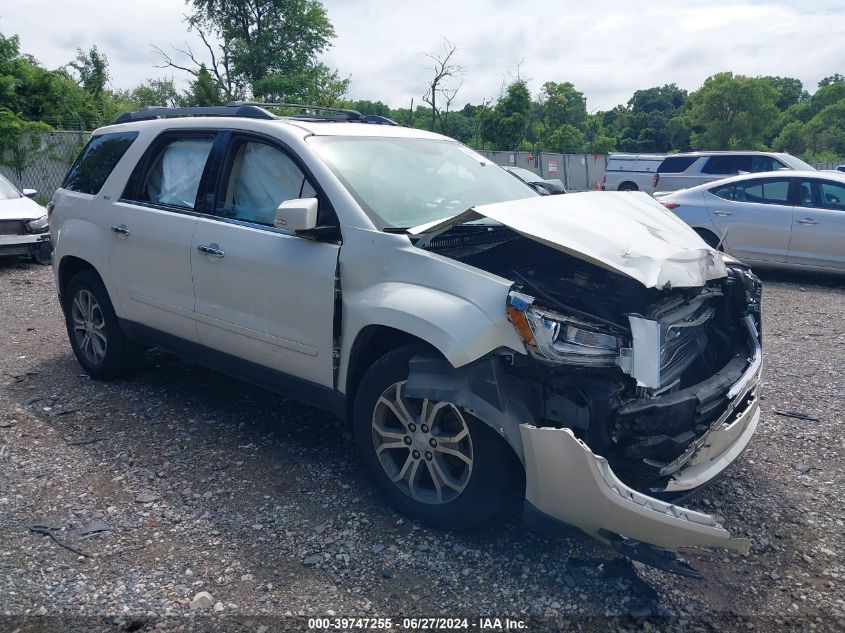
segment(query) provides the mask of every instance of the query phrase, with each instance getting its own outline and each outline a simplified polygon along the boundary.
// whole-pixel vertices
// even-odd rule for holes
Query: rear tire
[[[513,499],[514,483],[521,475],[514,467],[515,459],[505,441],[488,426],[453,404],[404,397],[403,390],[409,371],[409,360],[421,350],[416,346],[406,346],[388,353],[372,365],[361,380],[353,408],[353,432],[358,449],[375,485],[394,508],[406,516],[442,529],[462,529],[482,523],[501,510]]]
[[[107,380],[129,376],[135,371],[143,354],[143,348],[128,341],[123,333],[106,289],[98,275],[89,269],[76,274],[70,281],[64,293],[63,308],[68,336],[74,353],[78,361],[89,375],[100,380]]]
[[[635,183],[629,182],[624,182],[619,185],[618,191],[628,192],[639,191],[638,187]]]

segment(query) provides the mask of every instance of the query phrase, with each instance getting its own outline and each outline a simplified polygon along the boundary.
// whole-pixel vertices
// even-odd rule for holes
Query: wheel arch
[[[693,227],[694,231],[710,246],[715,249],[719,243],[721,238],[711,229],[706,227]]]
[[[396,328],[384,325],[367,325],[358,332],[350,349],[345,378],[346,410],[347,419],[351,420],[355,397],[362,378],[368,369],[380,358],[394,349],[408,345],[418,345],[423,349],[442,356],[441,352],[432,345],[421,338],[410,333]]]
[[[105,282],[103,277],[94,265],[82,258],[70,255],[63,256],[58,265],[58,269],[57,280],[59,296],[63,301],[65,291],[71,279],[82,271],[90,270],[98,276],[105,286]]]

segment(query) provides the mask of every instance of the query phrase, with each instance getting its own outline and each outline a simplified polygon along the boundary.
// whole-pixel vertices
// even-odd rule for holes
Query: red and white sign
[[[558,171],[558,167],[557,162],[556,160],[549,160],[548,163],[548,171],[551,172],[556,172]]]

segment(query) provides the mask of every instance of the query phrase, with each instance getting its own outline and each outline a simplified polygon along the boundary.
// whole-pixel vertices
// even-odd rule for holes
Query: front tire
[[[63,308],[69,339],[75,356],[86,372],[96,379],[107,380],[130,376],[135,370],[143,353],[143,349],[127,340],[122,332],[107,291],[98,275],[92,271],[86,270],[75,275],[70,281],[64,294]]]
[[[391,505],[403,514],[439,528],[460,529],[480,524],[501,510],[512,498],[518,473],[513,467],[514,459],[503,439],[485,424],[451,403],[408,398],[404,393],[410,359],[421,350],[417,347],[409,346],[389,352],[373,365],[363,377],[356,396],[353,413],[354,436],[359,451],[375,484]]]

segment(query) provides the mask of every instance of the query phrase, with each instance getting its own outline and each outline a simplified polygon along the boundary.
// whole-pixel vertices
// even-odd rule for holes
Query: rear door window
[[[789,196],[790,178],[772,178],[765,179],[744,180],[733,184],[733,198],[728,198],[741,202],[785,205],[789,204]]]
[[[145,157],[137,167],[128,185],[123,197],[130,200],[161,206],[192,210],[196,207],[198,190],[215,138],[213,133],[186,136],[168,135],[152,146]]]
[[[62,187],[67,190],[90,194],[97,194],[117,164],[138,136],[138,132],[120,132],[98,135],[90,139],[72,165],[65,178]]]
[[[658,173],[682,173],[694,163],[699,158],[694,156],[689,156],[685,157],[666,157],[657,169]]]
[[[720,155],[710,157],[702,168],[702,173],[713,175],[734,175],[738,174],[738,162],[735,156],[731,155]]]

